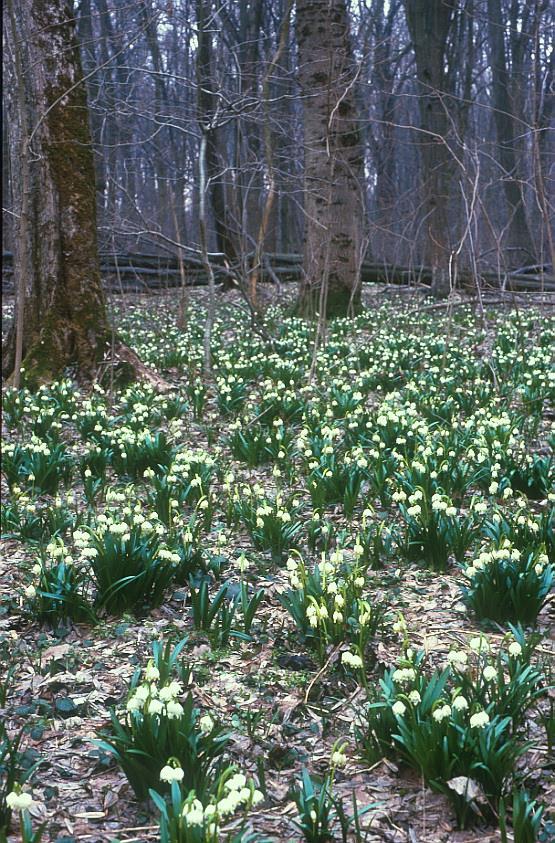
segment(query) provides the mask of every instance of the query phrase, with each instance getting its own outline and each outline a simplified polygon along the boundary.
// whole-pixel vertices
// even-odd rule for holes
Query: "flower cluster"
[[[174,679],[160,688],[156,683],[160,676],[157,669],[150,663],[145,672],[145,681],[136,687],[127,702],[126,707],[127,712],[141,712],[145,714],[168,718],[170,720],[182,717],[184,710],[178,699],[182,692],[182,685]]]

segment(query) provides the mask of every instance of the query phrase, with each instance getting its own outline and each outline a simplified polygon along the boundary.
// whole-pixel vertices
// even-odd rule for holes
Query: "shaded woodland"
[[[346,218],[357,221],[357,231],[345,232],[348,271],[355,276],[361,261],[407,268],[430,267],[439,290],[456,283],[459,274],[549,267],[553,262],[553,145],[554,11],[546,0],[479,0],[329,3],[255,0],[217,5],[201,0],[176,2],[81,0],[75,8],[93,141],[100,249],[104,252],[144,252],[198,257],[200,246],[200,178],[205,180],[207,250],[223,254],[227,265],[251,283],[263,253],[303,253],[318,222],[313,198],[325,204],[317,179],[332,187],[336,202],[343,172],[348,173]],[[12,250],[11,183],[6,143],[4,154],[4,249]],[[326,259],[310,246],[312,265],[305,264],[305,273],[321,275]],[[352,161],[338,165],[338,148],[350,136]],[[331,70],[318,71],[318,61]]]
[[[554,785],[555,386],[553,110],[555,9],[547,0],[289,0],[214,3],[210,0],[5,0],[3,194],[5,279],[3,348],[0,600],[0,843],[547,843],[555,838]]]

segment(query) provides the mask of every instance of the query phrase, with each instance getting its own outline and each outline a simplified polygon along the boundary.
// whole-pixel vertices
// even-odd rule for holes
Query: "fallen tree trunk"
[[[101,273],[108,289],[118,292],[120,288],[161,289],[168,287],[181,286],[182,281],[178,258],[172,255],[164,255],[133,253],[105,253],[100,256]],[[496,289],[532,291],[555,292],[555,275],[541,272],[541,267],[534,267],[532,273],[521,270],[502,274],[492,271],[480,272],[480,281],[483,287]],[[361,276],[363,283],[384,283],[402,285],[416,284],[430,286],[432,279],[432,269],[424,266],[408,267],[376,263],[362,263]],[[258,276],[263,281],[298,281],[302,275],[302,260],[299,254],[267,253]],[[206,268],[201,260],[188,256],[183,261],[187,285],[200,286],[208,283]],[[216,281],[221,282],[231,279],[240,279],[239,268],[225,266],[223,254],[210,254],[210,262]],[[459,276],[457,288],[471,290],[476,287],[475,278],[464,273]],[[3,279],[7,280],[12,272],[12,255],[8,252],[3,252]],[[247,258],[247,265],[254,256],[250,254]]]

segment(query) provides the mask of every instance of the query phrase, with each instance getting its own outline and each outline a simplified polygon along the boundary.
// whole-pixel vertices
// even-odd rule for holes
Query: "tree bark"
[[[408,28],[416,59],[420,121],[419,143],[425,195],[426,238],[424,252],[424,262],[430,265],[433,271],[432,294],[441,298],[448,294],[451,287],[449,265],[451,253],[448,201],[452,167],[448,141],[450,130],[447,103],[443,100],[448,92],[446,68],[446,54],[447,42],[457,3],[443,0],[404,0]]]
[[[224,253],[229,263],[234,263],[237,258],[237,250],[227,209],[224,185],[221,175],[222,167],[219,154],[219,134],[217,112],[217,98],[213,90],[213,73],[212,36],[210,30],[211,13],[209,0],[196,0],[196,11],[198,31],[197,66],[197,101],[199,121],[202,126],[201,132],[206,141],[206,170],[207,188],[214,220],[216,250]]]
[[[362,197],[363,159],[357,117],[354,86],[355,76],[350,40],[349,21],[345,0],[297,0],[296,31],[299,65],[299,75],[304,115],[304,158],[305,162],[304,195],[305,232],[304,237],[304,276],[297,305],[298,313],[311,318],[317,311],[322,317],[345,316],[354,313],[360,306],[360,264],[362,260],[362,229],[364,210]]]
[[[105,350],[109,332],[99,271],[96,236],[95,177],[86,99],[72,9],[62,0],[21,0],[14,15],[11,2],[6,4],[5,30],[11,56],[18,56],[18,61],[8,61],[9,82],[7,86],[15,211],[17,218],[15,237],[14,271],[21,293],[16,300],[16,316],[7,340],[3,366],[6,376],[14,375],[16,359],[16,324],[22,325],[22,368],[25,382],[32,385],[49,381],[59,375],[69,366],[74,366],[82,379],[91,379]]]
[[[504,40],[504,23],[500,0],[488,0],[488,37],[492,78],[492,96],[497,137],[497,159],[503,171],[503,183],[509,215],[508,238],[508,245],[512,247],[513,258],[518,265],[536,263],[535,250],[526,216],[521,182],[519,180],[517,156],[517,137],[523,130],[515,128],[514,113],[510,93],[511,82],[507,66],[507,59]],[[513,79],[512,84],[517,90],[521,80]]]

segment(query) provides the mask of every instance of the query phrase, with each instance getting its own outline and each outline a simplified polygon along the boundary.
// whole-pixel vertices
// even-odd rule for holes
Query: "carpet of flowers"
[[[118,330],[169,386],[162,392],[142,383],[101,382],[81,392],[70,377],[35,391],[6,389],[3,395],[2,603],[0,609],[0,834],[14,840],[211,842],[464,840],[462,833],[518,843],[554,839],[555,817],[549,812],[555,736],[553,648],[549,637],[555,567],[554,319],[534,309],[489,311],[481,318],[464,305],[445,315],[393,301],[329,326],[325,343],[314,351],[314,327],[273,307],[266,313],[264,331],[253,330],[243,312],[221,305],[212,340],[212,374],[202,377],[204,309],[191,307],[186,328],[177,328],[175,305],[166,299],[121,300],[116,313]]]

